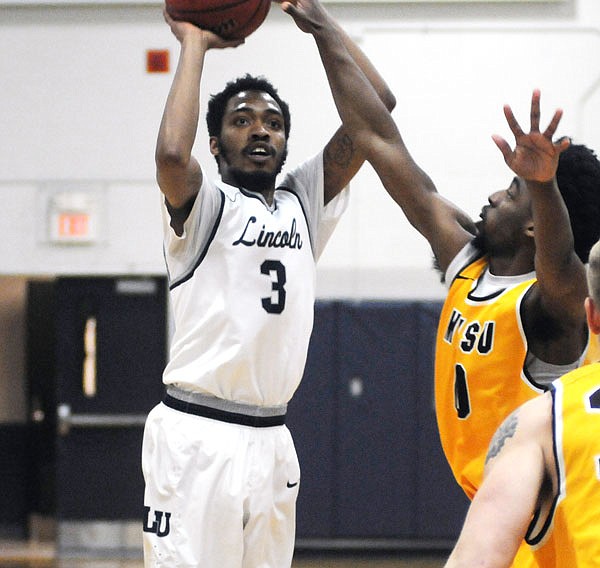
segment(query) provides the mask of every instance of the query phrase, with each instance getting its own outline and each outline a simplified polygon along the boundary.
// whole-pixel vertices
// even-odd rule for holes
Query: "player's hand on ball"
[[[170,27],[173,33],[180,43],[189,34],[194,34],[203,35],[207,43],[208,48],[220,48],[235,47],[244,43],[244,39],[235,39],[227,40],[208,30],[203,30],[196,25],[185,21],[174,20],[169,14],[166,8],[163,8],[163,15],[166,22]]]
[[[267,15],[271,6],[271,0],[165,0],[165,8],[170,17],[175,21],[184,21],[190,23],[203,30],[208,30],[229,42],[225,44],[218,42],[210,47],[234,47],[241,42],[231,43],[231,40],[239,40],[247,37],[260,27]]]

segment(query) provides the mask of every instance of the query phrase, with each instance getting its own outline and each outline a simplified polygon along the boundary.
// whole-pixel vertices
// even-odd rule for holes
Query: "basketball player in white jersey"
[[[156,151],[157,179],[164,196],[164,246],[175,324],[169,360],[163,379],[167,389],[165,400],[150,412],[145,429],[142,461],[146,484],[144,531],[145,566],[172,568],[283,568],[291,566],[295,529],[295,505],[300,483],[300,469],[291,436],[284,423],[287,405],[302,377],[312,325],[315,290],[315,264],[348,199],[344,189],[365,159],[354,149],[353,132],[343,125],[322,151],[288,173],[278,186],[275,182],[285,160],[290,124],[289,109],[268,80],[247,76],[232,82],[210,100],[207,116],[210,150],[217,160],[221,180],[210,181],[191,153],[198,125],[200,84],[206,52],[212,48],[235,47],[239,42],[225,41],[211,33],[164,16],[181,45],[180,58],[160,127]],[[293,5],[283,4],[302,31],[313,34],[338,107],[362,103],[367,96],[381,97],[390,111],[395,102],[385,83],[359,49],[314,0],[300,0]]]

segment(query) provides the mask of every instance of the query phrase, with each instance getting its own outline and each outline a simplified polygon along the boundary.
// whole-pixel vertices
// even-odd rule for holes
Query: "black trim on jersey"
[[[535,512],[534,517],[527,530],[525,537],[527,544],[534,546],[541,542],[548,532],[552,524],[560,496],[561,496],[560,489],[562,485],[562,481],[561,477],[558,452],[556,440],[556,427],[557,423],[556,416],[556,396],[555,386],[549,388],[552,398],[552,423],[553,445],[553,451],[556,470],[558,491],[555,495],[547,516],[542,527],[537,534],[534,535],[533,532],[541,514],[539,507]]]
[[[451,286],[457,280],[475,280],[474,278],[462,275],[462,272],[476,262],[487,255],[477,247],[473,247],[476,251],[475,256],[467,260],[463,266],[458,270],[453,280]],[[486,267],[479,277],[475,286],[467,295],[467,299],[476,302],[488,301],[498,296],[504,292],[506,288],[500,290],[488,296],[482,297],[476,297],[472,295],[477,289],[485,273]]]
[[[297,192],[285,186],[281,186],[276,189],[289,192],[296,197],[301,208],[306,224],[308,228],[309,238],[313,255],[313,259],[316,253],[314,243],[313,236],[312,232],[313,228],[309,220],[302,200]]]
[[[478,249],[476,249],[477,252],[475,256],[469,259],[461,266],[457,272],[455,277],[450,285],[452,285],[455,281],[460,279],[465,280],[474,280],[473,278],[462,275],[462,272],[471,265],[486,255]]]
[[[530,374],[525,364],[525,360],[524,359],[522,369],[526,379],[528,383],[532,385],[536,389],[538,389],[543,392],[547,392],[550,387],[548,384],[543,384],[536,382]],[[526,356],[529,352],[527,349]]]
[[[170,408],[186,413],[208,418],[224,422],[256,427],[265,427],[280,426],[285,424],[286,414],[271,416],[252,416],[223,410],[205,406],[181,400],[166,393],[163,403]]]
[[[503,288],[485,297],[474,297],[472,295],[477,289],[485,274],[486,268],[477,280],[477,284],[475,286],[467,295],[468,299],[473,302],[483,302],[488,301],[497,297],[506,291],[508,287]],[[525,358],[523,361],[522,370],[525,377],[532,388],[540,390],[544,392],[548,390],[549,386],[537,382],[530,374],[525,364]],[[519,319],[523,322],[522,308],[523,304],[522,300],[519,309]],[[480,255],[474,260],[473,260],[460,270],[462,271],[484,255]],[[455,280],[460,278],[470,280],[474,280],[471,278],[465,277],[459,272],[455,278]],[[529,293],[532,288],[532,283],[527,289],[525,296]],[[525,336],[526,346],[528,347],[527,339]],[[526,357],[528,351],[526,351]]]
[[[258,200],[271,212],[271,207],[266,201],[263,194],[259,192],[254,192],[239,186],[235,186],[245,197],[254,198]],[[276,209],[276,205],[275,200],[272,207],[273,211]],[[274,189],[277,190],[278,188]]]
[[[221,202],[218,214],[216,218],[210,235],[205,246],[197,259],[191,268],[189,272],[185,274],[178,279],[170,283],[169,290],[172,290],[181,284],[189,280],[192,276],[205,257],[208,251],[208,249],[214,238],[222,217],[225,203],[225,194],[220,188],[221,198]]]
[[[478,279],[474,287],[467,295],[467,299],[474,302],[483,302],[488,301],[497,297],[504,293],[508,288],[502,288],[491,294],[487,296],[478,297],[474,295],[483,278],[485,274],[488,269],[487,265]]]

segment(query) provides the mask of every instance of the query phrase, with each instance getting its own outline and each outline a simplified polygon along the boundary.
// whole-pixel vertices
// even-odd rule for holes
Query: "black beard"
[[[480,253],[484,255],[488,253],[488,248],[486,245],[485,239],[481,232],[480,232],[472,239],[472,244]]]
[[[286,160],[288,151],[286,146],[277,167],[276,171],[272,172],[257,171],[251,172],[245,172],[237,168],[230,168],[229,173],[235,182],[233,185],[245,188],[251,191],[260,192],[273,188],[275,184],[276,177],[281,171]],[[225,162],[228,162],[229,151],[223,146],[219,139],[218,145],[220,156]],[[221,171],[219,163],[219,172]]]
[[[274,187],[277,173],[260,171],[246,172],[236,168],[229,170],[229,174],[235,182],[233,185],[255,192],[262,192]]]
[[[476,224],[477,232],[472,241],[472,245],[483,255],[487,254],[489,251],[487,246],[483,228],[482,229],[483,221],[478,221]]]

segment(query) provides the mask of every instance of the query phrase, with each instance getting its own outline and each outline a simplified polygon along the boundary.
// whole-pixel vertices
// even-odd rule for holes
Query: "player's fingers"
[[[544,136],[551,138],[553,137],[556,131],[562,117],[563,113],[562,109],[557,109],[554,114],[548,126],[544,132]]]
[[[298,8],[296,4],[287,0],[284,0],[281,4],[282,10],[293,18],[297,23],[301,21],[305,18],[303,11]]]
[[[243,39],[228,40],[223,43],[222,47],[226,48],[227,47],[237,47],[245,43],[245,39],[241,38]]]
[[[281,3],[281,7],[284,12],[292,16],[294,16],[297,11],[295,6],[293,3],[286,0],[282,0]]]
[[[509,126],[509,127],[515,136],[517,138],[524,135],[524,133],[517,121],[511,108],[509,105],[504,105],[504,109],[503,107],[505,117]]]
[[[202,32],[208,36],[208,44],[210,48],[216,48],[220,49],[225,48],[233,48],[245,43],[245,39],[226,39],[220,36],[209,30],[204,30],[203,28]]]
[[[530,122],[531,128],[529,129],[533,132],[539,132],[540,114],[540,97],[541,95],[539,89],[535,89],[532,95],[530,115]]]

